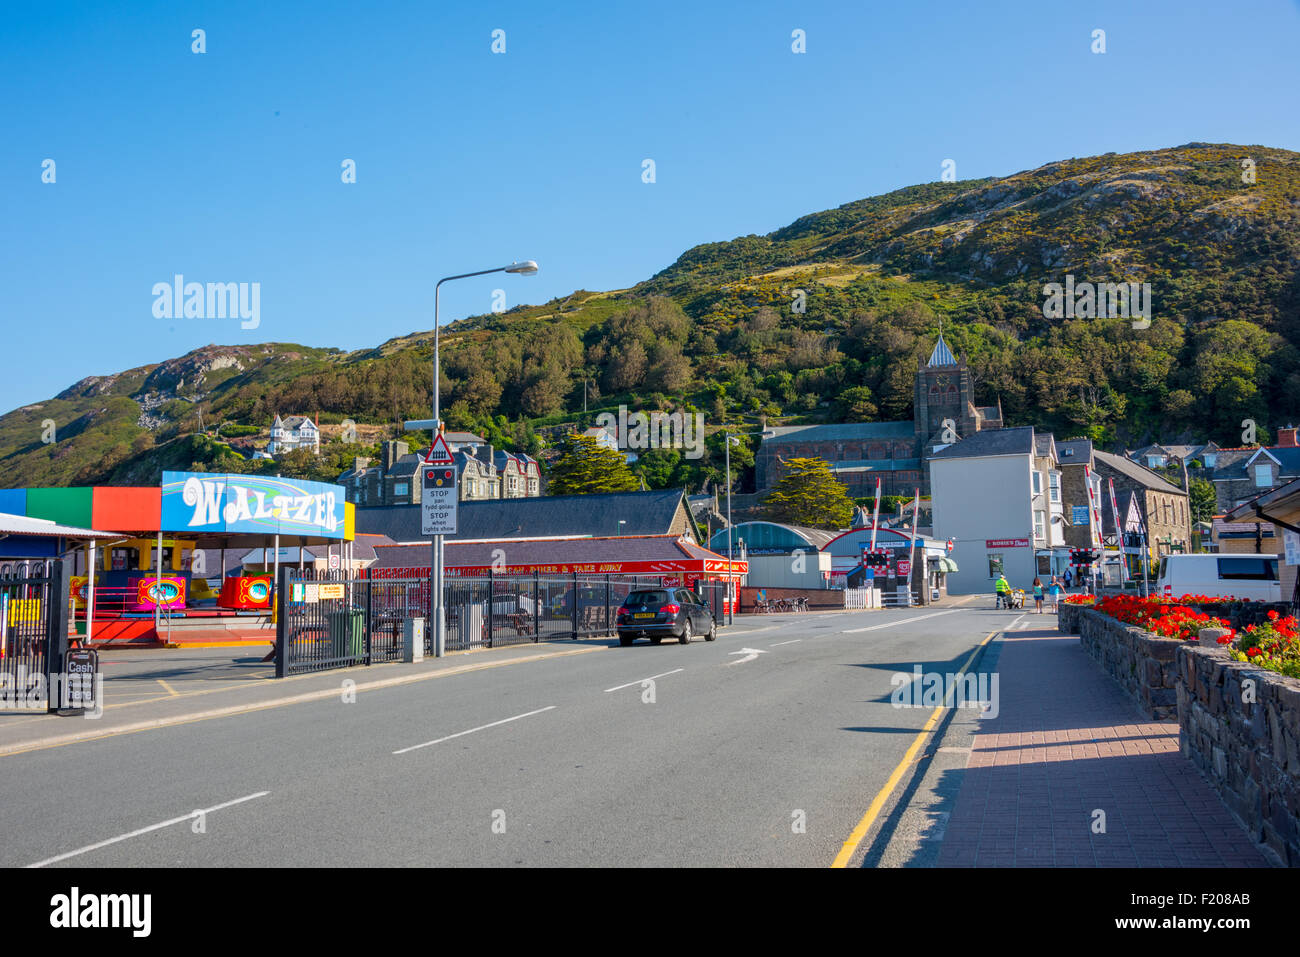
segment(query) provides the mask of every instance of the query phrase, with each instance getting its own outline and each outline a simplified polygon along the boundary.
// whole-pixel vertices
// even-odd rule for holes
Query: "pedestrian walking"
[[[1060,596],[1063,590],[1061,583],[1057,577],[1053,575],[1049,588],[1049,594],[1051,598],[1053,613],[1059,613],[1059,606]]]
[[[1063,580],[1065,589],[1068,590],[1072,584],[1072,570],[1068,567],[1064,573]]]
[[[1010,608],[1010,586],[1004,574],[1000,573],[998,578],[995,583],[995,609],[1001,608],[1004,604]]]
[[[1036,613],[1043,614],[1044,588],[1041,578],[1036,576],[1033,581],[1033,592],[1036,608]]]

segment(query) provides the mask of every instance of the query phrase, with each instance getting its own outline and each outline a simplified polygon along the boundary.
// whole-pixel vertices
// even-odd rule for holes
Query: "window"
[[[989,579],[995,579],[1003,573],[1003,553],[991,553],[988,555],[989,565]]]
[[[1050,488],[1050,501],[1056,504],[1060,502],[1060,472],[1049,472]]]
[[[1227,559],[1221,558],[1217,560],[1219,578],[1223,580],[1255,580],[1274,581],[1278,580],[1278,558],[1237,558]]]
[[[1036,470],[1032,472],[1032,490],[1035,495],[1041,494],[1042,488],[1041,477],[1041,473]]]
[[[1267,464],[1255,466],[1255,483],[1256,487],[1263,488],[1271,487],[1272,483],[1271,474],[1271,466]]]
[[[1043,540],[1046,536],[1046,530],[1045,513],[1042,511],[1034,511],[1034,530],[1035,538]]]
[[[1203,465],[1207,468],[1214,468],[1216,464],[1217,458],[1216,453],[1207,452],[1203,454],[1202,458],[1203,460]]]
[[[405,482],[394,482],[393,492],[394,496],[404,496],[409,494],[409,483]]]

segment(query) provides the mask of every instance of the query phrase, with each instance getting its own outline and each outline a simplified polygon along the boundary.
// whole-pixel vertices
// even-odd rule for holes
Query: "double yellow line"
[[[832,864],[831,868],[846,868],[897,786],[911,766],[917,753],[938,723],[944,712],[951,706],[945,697],[945,701],[935,709],[883,786],[870,804],[865,814],[843,844]],[[966,673],[982,650],[1002,629],[989,633],[974,649],[958,673],[958,679]]]

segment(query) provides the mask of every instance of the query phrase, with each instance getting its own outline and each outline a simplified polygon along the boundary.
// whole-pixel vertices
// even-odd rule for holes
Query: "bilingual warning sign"
[[[420,469],[422,535],[429,536],[453,534],[457,533],[458,474],[454,458],[442,435],[438,433]]]

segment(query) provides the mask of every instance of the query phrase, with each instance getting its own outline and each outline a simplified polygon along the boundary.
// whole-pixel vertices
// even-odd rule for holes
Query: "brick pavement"
[[[1008,632],[1002,640],[998,662],[1000,709],[997,718],[982,721],[943,839],[937,863],[940,867],[1053,866],[1141,867],[1270,866],[1204,778],[1180,752],[1177,722],[1149,721],[1084,652],[1077,637],[1057,632],[1055,616],[1028,614],[1024,619],[1026,630]],[[1105,812],[1105,833],[1092,833],[1095,809]]]

